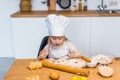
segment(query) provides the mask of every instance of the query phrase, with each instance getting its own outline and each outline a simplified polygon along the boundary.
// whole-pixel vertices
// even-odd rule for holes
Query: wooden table
[[[64,72],[57,70],[46,68],[44,67],[41,69],[30,71],[27,67],[30,62],[34,60],[32,59],[16,59],[12,66],[4,78],[4,80],[25,80],[26,77],[30,76],[30,74],[35,73],[39,74],[40,78],[40,80],[49,80],[49,73],[53,71],[57,71],[60,75],[60,79],[58,80],[71,80],[71,76],[76,75],[74,74],[69,73],[65,72]],[[114,75],[112,77],[108,78],[101,77],[98,73],[98,72],[97,68],[88,68],[90,72],[90,74],[87,78],[89,79],[87,80],[120,80],[120,61],[114,60],[112,64],[109,65],[115,69]]]

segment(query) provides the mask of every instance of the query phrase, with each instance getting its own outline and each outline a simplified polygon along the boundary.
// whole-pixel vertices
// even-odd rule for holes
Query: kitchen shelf
[[[80,17],[78,16],[85,17],[92,16],[96,16],[98,15],[92,12],[94,11],[37,11],[25,12],[21,12],[19,11],[11,15],[11,17],[17,17],[15,18],[20,17],[45,17],[50,14],[65,15],[63,16],[74,17]]]
[[[34,17],[38,18],[41,17],[45,17],[50,14],[65,15],[63,16],[72,17],[113,17],[111,16],[115,17],[116,15],[116,17],[120,16],[120,14],[98,14],[91,10],[87,11],[37,11],[25,12],[21,12],[19,11],[13,14],[11,14],[11,17],[14,18],[24,18],[22,17],[27,18]]]

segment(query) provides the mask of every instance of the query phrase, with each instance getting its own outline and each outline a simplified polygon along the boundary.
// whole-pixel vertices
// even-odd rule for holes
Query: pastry
[[[32,61],[34,62],[30,62],[30,64],[28,66],[29,69],[32,70],[39,69],[43,66],[42,65],[41,61]]]

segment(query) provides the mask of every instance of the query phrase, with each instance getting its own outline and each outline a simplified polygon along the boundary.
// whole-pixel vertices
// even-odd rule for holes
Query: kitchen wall
[[[14,55],[13,45],[13,41],[12,38],[13,40],[12,27],[12,21],[10,15],[11,14],[17,11],[18,9],[19,8],[15,6],[18,6],[18,0],[0,0],[0,57],[13,57]]]
[[[107,9],[120,9],[120,0],[104,0],[104,2],[107,6]],[[33,4],[32,9],[35,10],[47,10],[47,8],[46,4],[42,4],[41,1],[47,1],[45,0],[32,0],[32,6]],[[88,9],[91,10],[98,9],[97,7],[100,3],[101,5],[101,0],[88,0]],[[61,9],[57,4],[57,8],[55,9],[60,10],[61,10]],[[84,0],[81,1],[84,3]],[[79,0],[76,1],[79,2]],[[74,0],[70,0],[72,1]]]
[[[108,5],[107,6],[107,9],[120,9],[120,0],[104,0],[104,4]],[[88,0],[88,7],[90,10],[97,9],[98,9],[97,6],[101,4],[101,0]]]
[[[19,4],[20,0],[0,0],[0,11],[1,9],[0,14],[0,57],[12,57],[16,56],[14,54],[13,37],[14,37],[13,34],[13,29],[12,31],[13,27],[12,20],[10,16],[11,14],[17,12],[15,11],[19,11]],[[31,0],[32,2],[32,10],[47,10],[47,8],[46,4],[41,4],[41,1],[43,0]],[[108,5],[108,9],[120,9],[120,1],[118,0],[103,0],[106,2],[104,3]],[[101,3],[99,2],[102,0],[88,0],[88,8],[89,10],[96,9],[97,9],[97,5]],[[58,5],[57,6],[57,10],[61,10]]]

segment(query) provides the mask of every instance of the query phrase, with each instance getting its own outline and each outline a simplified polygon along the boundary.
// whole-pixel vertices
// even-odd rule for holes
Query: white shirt
[[[78,53],[78,50],[74,47],[72,43],[68,41],[65,41],[62,46],[56,46],[52,45],[51,44],[50,49],[46,55],[47,57],[47,54],[49,58],[68,58],[67,54],[72,53],[74,50],[74,52],[77,51]],[[45,49],[48,49],[48,45],[47,46],[46,44]]]

